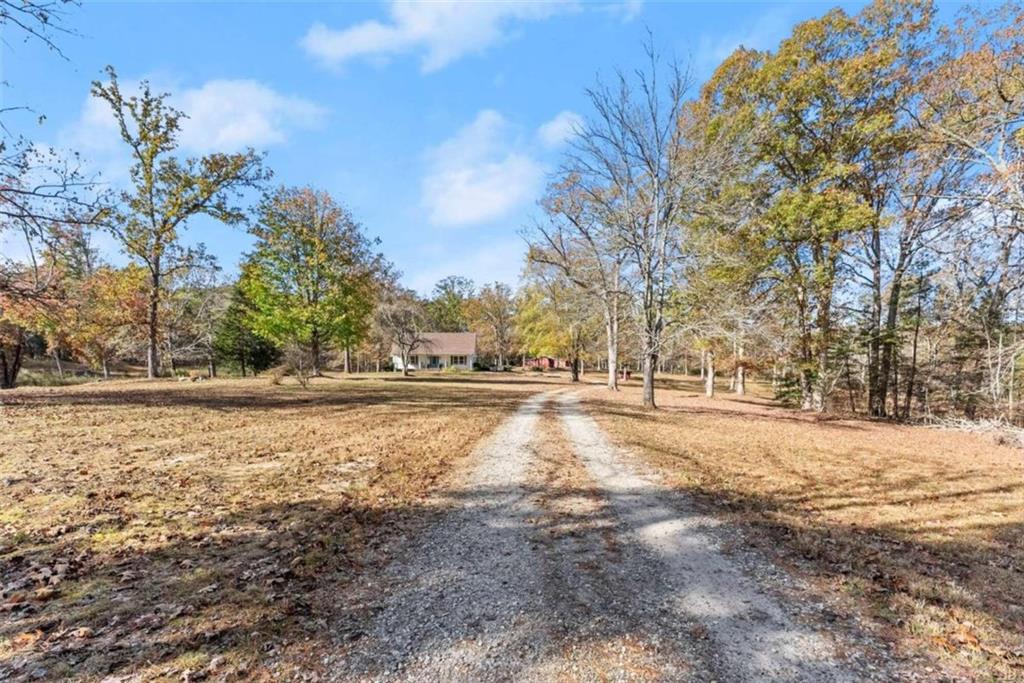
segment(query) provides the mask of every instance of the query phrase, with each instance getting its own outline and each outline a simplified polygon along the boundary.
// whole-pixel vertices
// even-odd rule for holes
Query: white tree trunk
[[[617,363],[618,347],[618,326],[617,315],[610,308],[606,310],[606,329],[608,360],[607,367],[608,376],[607,385],[609,390],[618,390],[618,367]]]
[[[745,378],[744,349],[742,345],[738,347],[737,358],[737,364],[734,377],[734,392],[738,395],[745,395]]]

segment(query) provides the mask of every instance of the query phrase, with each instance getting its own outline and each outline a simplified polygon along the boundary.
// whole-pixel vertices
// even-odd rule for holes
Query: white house
[[[449,367],[471,370],[477,357],[475,333],[459,333],[433,332],[422,334],[423,341],[414,348],[409,355],[408,366],[409,370],[432,369],[443,369]],[[395,371],[403,370],[401,351],[396,347],[392,347],[392,361]]]

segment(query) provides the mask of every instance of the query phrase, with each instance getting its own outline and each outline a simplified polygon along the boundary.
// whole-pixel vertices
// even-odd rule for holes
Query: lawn
[[[315,671],[322,652],[360,638],[378,571],[406,537],[444,512],[428,501],[484,436],[529,393],[568,385],[564,375],[479,374],[325,378],[303,388],[255,379],[190,383],[131,381],[20,389],[0,395],[0,679],[140,677],[146,680],[270,680]],[[869,421],[823,419],[782,408],[761,397],[700,397],[697,382],[678,378],[663,380],[658,412],[642,411],[636,378],[615,395],[602,388],[595,373],[582,389],[586,406],[612,436],[663,474],[667,483],[693,494],[717,514],[750,532],[746,537],[814,587],[838,610],[857,615],[908,652],[927,653],[979,680],[1024,677],[1024,451],[998,445],[986,436]],[[570,476],[544,467],[537,477]]]
[[[314,669],[317,654],[340,638],[357,637],[359,601],[354,580],[385,562],[391,544],[436,514],[423,499],[522,398],[545,380],[536,377],[509,382],[501,376],[433,377],[403,381],[399,377],[318,379],[308,388],[272,385],[265,379],[189,383],[127,381],[59,388],[24,388],[0,396],[0,677],[97,680],[109,675],[140,674],[145,680],[194,680],[210,674],[230,680],[262,680]]]
[[[863,616],[910,651],[929,653],[973,679],[1019,679],[1024,677],[1024,450],[1003,446],[982,435],[857,420],[823,420],[783,408],[763,398],[722,394],[714,399],[704,399],[695,380],[667,379],[659,396],[662,410],[650,413],[639,409],[639,389],[633,381],[616,395],[595,386],[586,390],[587,406],[615,439],[641,456],[673,486],[697,495],[715,512],[749,530],[747,537],[837,602],[840,608]]]

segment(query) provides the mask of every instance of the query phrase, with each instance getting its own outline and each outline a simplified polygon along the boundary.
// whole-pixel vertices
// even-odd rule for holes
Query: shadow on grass
[[[392,554],[415,551],[419,539],[442,517],[469,508],[499,508],[511,498],[542,497],[547,504],[603,495],[590,488],[534,486],[466,489],[446,494],[437,505],[388,506],[326,505],[316,502],[261,506],[217,518],[206,532],[186,537],[170,536],[160,548],[143,553],[127,549],[109,556],[92,555],[84,538],[28,539],[0,557],[0,574],[13,584],[61,561],[72,568],[51,599],[10,603],[0,615],[0,639],[14,643],[13,652],[0,655],[0,679],[26,680],[127,675],[145,666],[163,667],[175,677],[190,666],[194,674],[222,656],[219,672],[241,681],[267,673],[276,661],[319,661],[325,652],[343,652],[364,659],[370,675],[385,675],[374,650],[391,646],[367,636],[389,590],[385,567]],[[1022,633],[1024,619],[1013,608],[1024,604],[1024,581],[1020,581],[1022,524],[991,524],[993,542],[1007,545],[1003,552],[971,542],[923,542],[893,526],[853,528],[799,518],[798,506],[816,494],[802,488],[764,497],[698,489],[685,491],[687,508],[692,499],[755,532],[749,535],[763,550],[827,579],[854,580],[883,611],[900,594],[941,609],[980,613],[1007,633]],[[556,581],[567,570],[560,564],[554,574],[558,593],[527,600],[525,618],[557,628],[559,605],[583,605],[583,618],[603,625],[590,635],[605,641],[634,636],[645,624],[621,620],[623,605],[630,605],[629,586],[601,567],[605,579],[580,583]],[[572,533],[574,545],[604,546],[608,528],[615,525],[610,506],[578,513],[568,504],[557,517],[518,519],[493,525],[494,547],[502,547],[504,534],[527,554],[549,536]],[[444,642],[432,630],[418,635],[403,656],[410,659],[456,642],[486,636],[484,621],[449,619]],[[480,572],[490,571],[485,548],[467,550],[473,558],[447,579],[452,586],[479,579]],[[860,495],[870,495],[882,486],[868,479],[854,483]],[[47,581],[28,581],[20,591],[30,596]],[[566,599],[565,591],[584,590],[589,594]],[[1012,642],[990,644],[1011,651]],[[626,546],[620,554],[643,551]],[[962,586],[970,590],[950,591],[948,586]],[[561,549],[548,555],[562,558]]]
[[[960,656],[959,664],[1013,678],[1024,673],[1024,539],[1024,524],[998,519],[1019,511],[1009,502],[997,506],[988,497],[1024,492],[1024,482],[996,483],[973,471],[894,476],[886,471],[885,463],[852,476],[827,481],[777,464],[783,474],[799,481],[782,487],[774,481],[770,493],[754,493],[748,488],[741,491],[711,477],[699,476],[701,483],[677,489],[705,509],[747,531],[743,538],[768,556],[815,579],[818,585],[847,590],[855,600],[866,600],[873,617],[927,644]],[[661,448],[634,440],[623,445],[638,451],[650,451],[661,468],[700,474],[708,470],[700,457],[683,448]],[[844,524],[821,518],[824,512],[878,507],[920,511],[916,520],[882,522],[865,517],[862,523]],[[970,507],[973,500],[990,521],[963,526],[957,508],[942,511],[943,504]],[[927,529],[941,530],[943,522],[956,524],[957,531],[937,539]]]
[[[731,408],[729,403],[743,403],[743,401],[722,401],[719,406],[687,405],[661,406],[655,411],[644,410],[642,406],[616,401],[598,398],[590,398],[587,402],[602,413],[646,422],[657,423],[665,416],[680,415],[702,417],[724,417],[752,422],[785,422],[811,426],[819,424],[826,425],[830,428],[853,431],[863,431],[868,427],[856,421],[800,412],[773,404],[754,402],[757,407],[764,409],[764,412],[753,412],[739,408]]]
[[[413,375],[408,377],[404,377],[397,373],[392,377],[381,377],[382,381],[409,384],[432,384],[455,383],[464,386],[480,384],[481,385],[527,386],[538,387],[550,387],[569,383],[569,376],[549,376],[546,380],[542,377],[532,377],[524,375],[514,376],[504,376],[500,373],[477,373],[462,375],[457,374],[451,375],[440,374],[433,376]]]
[[[511,536],[528,564],[540,561],[530,552],[562,533],[580,543],[579,524],[595,545],[605,545],[607,527],[615,523],[609,512],[507,521],[502,510],[512,500],[542,495],[548,505],[560,499],[600,495],[590,488],[520,487],[477,487],[451,492],[438,505],[382,506],[326,505],[315,502],[262,506],[218,518],[205,533],[184,537],[170,536],[159,549],[95,555],[88,550],[88,538],[72,534],[62,539],[31,538],[0,557],[0,574],[29,599],[11,604],[0,615],[0,642],[13,642],[13,652],[0,652],[0,679],[20,681],[128,676],[144,667],[178,680],[187,667],[195,677],[222,656],[217,673],[235,681],[280,674],[279,660],[315,670],[325,655],[348,649],[350,656],[367,659],[370,675],[385,675],[381,662],[392,643],[369,637],[375,615],[385,608],[389,582],[385,568],[395,552],[430,558],[429,531],[441,517],[474,508],[496,512],[491,539],[498,548]],[[628,597],[629,582],[613,576],[596,604],[590,595],[586,618],[609,625]],[[47,582],[27,579],[40,568],[65,562],[72,567],[47,601],[30,597]],[[479,579],[488,569],[488,548],[471,548],[472,558],[450,580],[453,586]],[[562,608],[564,587],[533,605],[529,618],[546,622]],[[445,624],[454,641],[482,636],[486,627],[478,618]],[[434,630],[419,634],[407,658],[443,647]],[[614,640],[644,626],[635,623],[622,633],[607,625],[592,637]],[[559,561],[577,562],[554,552]],[[399,582],[394,591],[409,590]],[[473,608],[488,611],[486,603]]]
[[[469,383],[459,384],[437,380],[425,380],[418,384],[413,380],[358,383],[352,391],[346,391],[344,384],[331,378],[322,378],[305,388],[295,385],[263,387],[258,392],[244,385],[222,384],[215,381],[199,384],[146,383],[93,388],[71,392],[49,393],[36,392],[4,395],[4,405],[13,408],[20,407],[72,405],[77,406],[113,406],[192,407],[216,411],[250,411],[292,409],[314,406],[341,410],[385,405],[410,412],[430,411],[442,408],[479,408],[507,406],[519,397],[510,392],[497,393],[484,386],[478,388]]]

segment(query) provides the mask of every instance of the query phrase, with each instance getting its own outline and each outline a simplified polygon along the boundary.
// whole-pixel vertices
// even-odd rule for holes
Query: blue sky
[[[86,1],[65,19],[80,35],[59,37],[67,61],[9,34],[1,49],[4,105],[27,105],[47,117],[42,126],[26,115],[13,121],[12,129],[42,143],[77,149],[110,184],[125,181],[125,152],[117,140],[109,113],[88,97],[89,85],[111,63],[128,85],[143,78],[174,95],[174,104],[191,116],[180,137],[186,155],[251,146],[266,152],[277,183],[309,184],[332,192],[381,243],[382,249],[404,274],[404,284],[426,293],[441,276],[463,274],[478,282],[517,282],[525,249],[518,232],[536,211],[536,202],[559,159],[574,118],[588,113],[584,90],[600,75],[638,65],[648,27],[661,51],[690,61],[698,83],[735,47],[773,48],[798,20],[822,14],[835,3],[566,3],[409,4],[94,2]],[[204,242],[230,275],[251,243],[244,231],[199,219],[186,232],[186,242]],[[101,239],[107,258],[119,262],[115,244]]]

